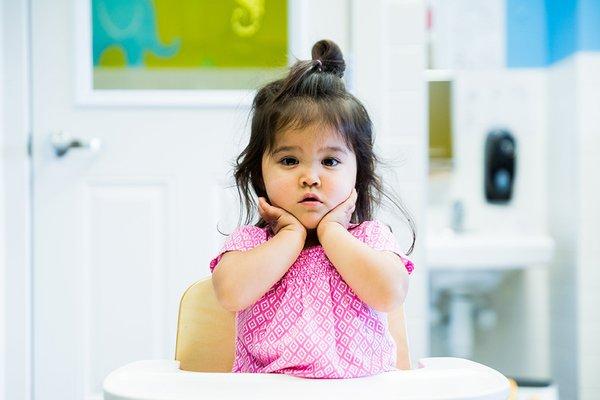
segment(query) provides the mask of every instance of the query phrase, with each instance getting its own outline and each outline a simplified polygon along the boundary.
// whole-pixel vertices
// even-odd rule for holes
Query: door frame
[[[32,193],[31,158],[28,151],[31,130],[30,43],[30,19],[31,0],[15,0],[1,3],[0,20],[3,31],[0,35],[1,71],[3,82],[11,82],[0,87],[2,112],[0,116],[0,150],[0,185],[3,189],[3,200],[0,205],[3,216],[0,220],[4,246],[0,263],[0,281],[3,287],[0,291],[2,296],[0,316],[0,362],[0,399],[33,399],[33,368],[32,361],[33,350],[32,339],[33,330],[32,311],[32,270],[33,266],[31,229],[32,225],[31,200]]]

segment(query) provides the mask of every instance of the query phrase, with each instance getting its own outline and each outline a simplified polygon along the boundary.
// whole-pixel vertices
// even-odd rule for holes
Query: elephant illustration
[[[176,38],[168,45],[161,44],[158,39],[154,6],[151,0],[92,0],[93,46],[93,65],[98,65],[101,55],[106,48],[113,45],[117,45],[121,47],[126,55],[127,65],[135,67],[143,65],[143,51],[149,51],[159,57],[168,58],[176,54],[179,50],[181,42],[180,38]]]

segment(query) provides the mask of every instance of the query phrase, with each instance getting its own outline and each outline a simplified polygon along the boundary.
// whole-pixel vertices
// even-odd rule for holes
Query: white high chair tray
[[[501,373],[484,365],[465,359],[440,357],[421,359],[418,369],[387,372],[374,376],[349,379],[307,379],[281,374],[223,373],[188,372],[179,370],[179,362],[171,360],[150,360],[131,363],[114,371],[103,381],[104,400],[166,400],[231,399],[330,399],[334,398],[361,399],[443,400],[507,400],[509,393],[509,382]]]

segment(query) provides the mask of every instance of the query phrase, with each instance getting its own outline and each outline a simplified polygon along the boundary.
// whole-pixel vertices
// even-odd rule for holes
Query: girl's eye
[[[286,166],[294,165],[298,161],[294,158],[290,157],[285,157],[280,160],[280,163]]]
[[[323,163],[324,165],[329,166],[335,166],[340,163],[339,162],[337,159],[332,158],[328,158],[323,161]]]

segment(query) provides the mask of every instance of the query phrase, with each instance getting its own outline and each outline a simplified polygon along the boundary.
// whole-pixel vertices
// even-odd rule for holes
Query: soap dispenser
[[[491,203],[507,203],[511,200],[515,177],[516,148],[514,136],[508,130],[493,130],[488,133],[485,143],[485,157],[484,161],[485,191],[486,200]]]

